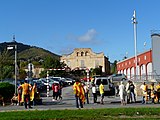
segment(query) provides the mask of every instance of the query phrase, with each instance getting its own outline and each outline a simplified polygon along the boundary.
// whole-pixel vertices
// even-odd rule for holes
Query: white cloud
[[[85,46],[86,47],[90,47],[90,45],[96,45],[100,44],[98,45],[102,44],[102,40],[98,38],[97,39],[98,32],[94,29],[91,29],[87,30],[84,34],[78,35],[74,35],[76,34],[71,33],[66,36],[66,39],[69,40],[70,43],[73,44],[74,47],[77,46],[83,45],[83,48]]]
[[[97,32],[95,29],[91,29],[87,31],[84,35],[77,37],[77,40],[80,42],[88,42],[95,41],[96,40]]]
[[[76,37],[76,41],[77,40],[80,42],[91,42],[96,40],[97,32],[95,29],[89,29],[84,35]]]

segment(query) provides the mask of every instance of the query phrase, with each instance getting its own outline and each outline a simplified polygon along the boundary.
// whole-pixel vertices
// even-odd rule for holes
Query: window
[[[84,56],[84,52],[81,52],[81,56]]]
[[[146,60],[146,56],[144,56],[144,60]]]
[[[85,56],[88,56],[88,51],[86,51],[85,54]]]
[[[85,65],[84,60],[81,60],[81,66],[82,68],[86,66]]]
[[[140,59],[139,57],[139,61],[140,63]]]
[[[99,66],[99,60],[96,60],[95,63],[95,68],[98,68]]]
[[[79,56],[79,52],[77,52],[77,56]]]

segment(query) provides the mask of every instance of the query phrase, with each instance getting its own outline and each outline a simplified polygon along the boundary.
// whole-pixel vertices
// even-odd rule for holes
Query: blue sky
[[[73,48],[92,48],[93,52],[99,53],[100,52],[104,52],[105,56],[108,56],[110,61],[112,62],[115,60],[122,60],[127,53],[128,57],[134,56],[134,42],[133,25],[131,19],[133,15],[133,11],[136,10],[137,20],[138,21],[137,28],[137,51],[142,52],[151,48],[151,30],[160,30],[160,14],[159,16],[160,8],[160,0],[0,0],[0,43],[4,42],[8,42],[12,41],[12,36],[15,35],[16,37],[16,41],[22,43],[33,46],[41,47],[59,55],[65,54],[73,52]],[[146,42],[146,46],[144,48],[144,42]]]

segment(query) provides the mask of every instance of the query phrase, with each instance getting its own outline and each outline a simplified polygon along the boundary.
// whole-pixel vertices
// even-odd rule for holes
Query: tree
[[[10,59],[11,59],[11,58],[8,53],[7,51],[3,51],[0,55],[0,78],[1,80],[7,78],[11,78],[13,74],[14,67],[11,65],[13,65]]]
[[[113,74],[117,73],[117,60],[115,60],[113,64],[111,66],[111,74]]]
[[[18,75],[19,79],[25,80],[24,79],[26,78],[27,74],[25,70],[21,69],[19,71],[19,77]]]
[[[43,62],[42,64],[42,68],[43,67],[46,69],[63,69],[66,65],[62,62],[61,62],[58,60],[54,58],[49,56],[50,57],[46,57]],[[67,73],[63,70],[56,70],[58,71],[53,70],[51,71],[49,71],[49,75],[60,76],[65,76],[66,74]],[[47,76],[47,74],[46,70],[44,71],[40,74],[41,77],[44,76],[42,77]]]
[[[100,68],[96,68],[92,70],[92,74],[95,75],[102,75],[102,69]]]

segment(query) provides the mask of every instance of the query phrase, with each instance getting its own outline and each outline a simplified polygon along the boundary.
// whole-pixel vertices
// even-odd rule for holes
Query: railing
[[[132,75],[131,78],[129,78],[127,79],[133,81],[138,82],[160,82],[160,75],[158,75],[158,74],[154,72],[155,73],[150,73],[147,75]]]

